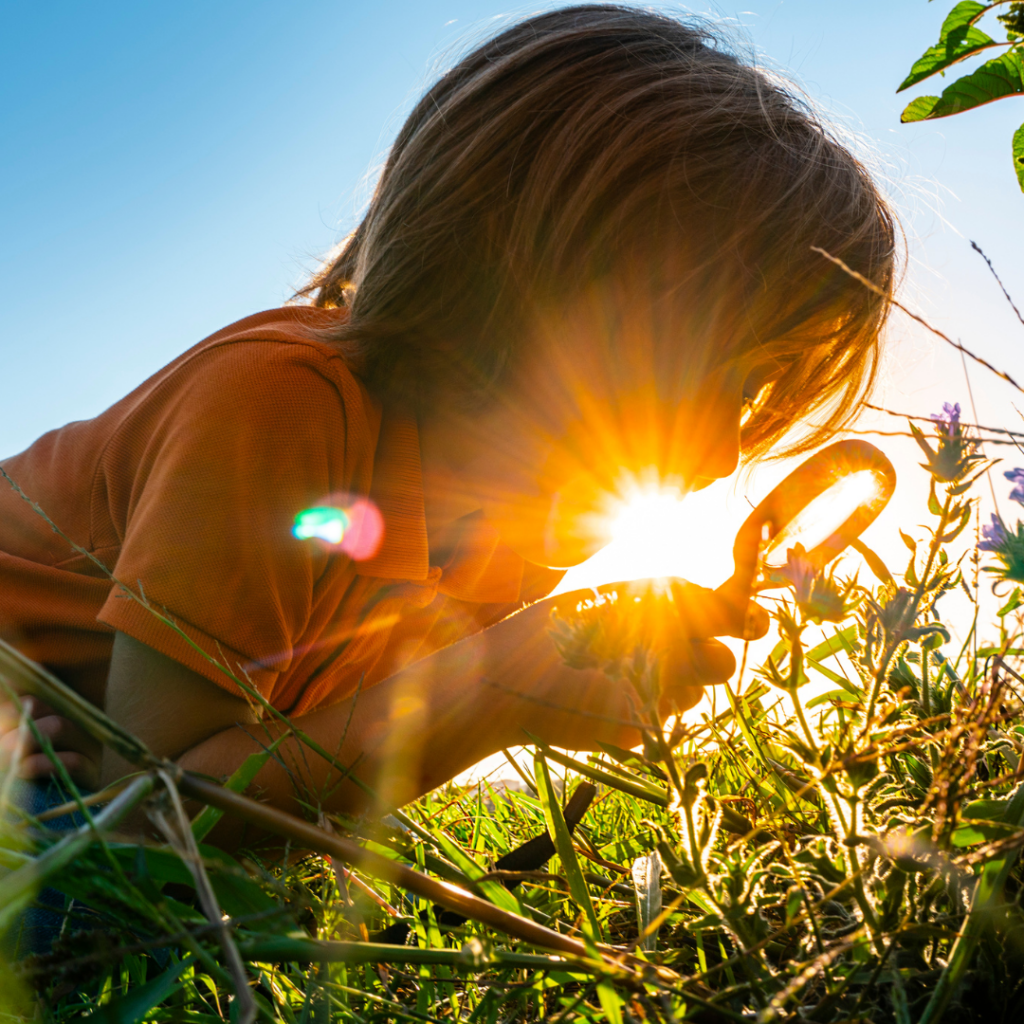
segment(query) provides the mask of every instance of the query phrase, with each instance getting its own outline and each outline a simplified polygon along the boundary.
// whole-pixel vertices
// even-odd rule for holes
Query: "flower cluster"
[[[850,597],[856,585],[850,582],[843,584],[836,580],[833,573],[820,572],[808,558],[803,545],[797,544],[787,551],[787,562],[785,566],[775,570],[772,575],[785,580],[793,587],[795,600],[805,620],[816,622],[842,622],[851,611]]]
[[[970,437],[960,420],[961,412],[959,404],[944,403],[942,412],[929,417],[936,425],[934,437],[938,444],[934,449],[919,428],[911,422],[910,429],[916,441],[926,456],[927,464],[921,464],[937,482],[955,485],[964,483],[985,457],[978,451],[978,440]]]
[[[990,524],[982,527],[982,540],[978,545],[979,550],[993,554],[1002,565],[986,567],[986,571],[994,574],[1001,580],[1024,583],[1024,523],[1018,520],[1014,529],[1008,528],[1000,516],[992,513]],[[1014,502],[1024,506],[1024,468],[1017,468],[1003,473],[1004,477],[1014,485],[1009,497]]]

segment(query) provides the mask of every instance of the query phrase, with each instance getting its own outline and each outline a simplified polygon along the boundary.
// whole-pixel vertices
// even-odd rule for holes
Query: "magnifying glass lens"
[[[799,544],[809,553],[838,532],[857,510],[876,501],[885,488],[885,481],[874,471],[862,470],[842,477],[806,505],[770,542],[763,554],[765,565],[772,568],[783,566],[787,563],[787,553]]]

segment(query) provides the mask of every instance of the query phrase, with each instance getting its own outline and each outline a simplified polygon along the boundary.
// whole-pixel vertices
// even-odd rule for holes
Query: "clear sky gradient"
[[[512,18],[552,4],[512,7],[495,0],[378,0],[372,2],[110,2],[91,3],[9,4],[5,8],[0,79],[2,245],[0,279],[3,312],[0,456],[15,453],[48,428],[94,415],[203,336],[244,315],[285,301],[319,257],[351,229],[390,141],[416,97],[454,55]],[[724,1],[688,8],[712,18],[759,59],[792,75],[814,99],[858,136],[869,161],[886,176],[907,231],[909,248],[905,301],[1019,379],[1024,379],[1024,335],[968,241],[975,238],[992,257],[1010,289],[1024,302],[1024,204],[1009,161],[1010,134],[1024,119],[1024,102],[1013,98],[949,120],[901,127],[898,114],[911,96],[938,90],[930,83],[897,97],[895,87],[936,35],[952,0],[746,0],[741,8]],[[881,399],[897,409],[928,414],[950,399],[969,406],[960,357],[897,319]],[[981,421],[1017,425],[1021,395],[971,368]],[[702,497],[705,517],[721,525],[715,504],[727,501],[737,520],[747,489],[757,497],[782,468],[773,466],[760,480]],[[915,462],[901,440],[888,445],[901,468]],[[705,569],[712,576],[729,561],[727,540]],[[654,4],[679,14],[687,8]]]

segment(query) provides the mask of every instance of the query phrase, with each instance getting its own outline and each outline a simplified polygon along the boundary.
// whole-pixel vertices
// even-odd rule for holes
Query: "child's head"
[[[888,304],[813,251],[815,245],[836,256],[889,292],[894,276],[894,218],[864,168],[803,103],[775,79],[718,47],[708,32],[665,16],[627,7],[587,5],[545,13],[514,26],[470,53],[429,90],[399,133],[363,222],[307,290],[320,306],[347,306],[351,317],[337,333],[372,390],[413,401],[422,418],[440,409],[481,408],[500,399],[518,364],[564,331],[564,320],[588,326],[591,351],[617,375],[641,375],[636,360],[646,361],[652,390],[669,403],[736,359],[775,372],[743,421],[743,453],[758,453],[813,413],[818,427],[804,432],[798,446],[810,448],[847,417],[875,373],[878,335]]]

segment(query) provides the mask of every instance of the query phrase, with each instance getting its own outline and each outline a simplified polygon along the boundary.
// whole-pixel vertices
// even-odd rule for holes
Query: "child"
[[[254,315],[202,341],[100,416],[53,431],[2,466],[67,534],[178,626],[185,638],[119,590],[4,485],[0,492],[0,633],[76,688],[162,755],[219,778],[281,729],[214,661],[248,683],[391,803],[404,803],[530,732],[575,750],[638,742],[628,697],[596,672],[564,667],[548,634],[551,592],[562,572],[601,545],[601,504],[628,476],[652,473],[696,490],[770,447],[799,422],[806,431],[788,450],[811,448],[849,418],[873,378],[886,303],[810,249],[823,247],[889,292],[894,268],[894,219],[863,167],[780,82],[720,49],[706,31],[641,9],[591,4],[544,13],[510,28],[463,59],[426,94],[398,135],[364,220],[292,306]],[[663,710],[684,709],[735,670],[731,653],[712,636],[743,634],[747,599],[677,583],[673,641],[663,653]],[[365,793],[294,742],[257,779],[266,799],[295,812],[306,787],[330,810],[364,810]],[[72,725],[37,704],[32,713],[85,787],[114,782],[129,766],[95,749]],[[337,508],[333,541],[300,528],[313,508]],[[48,776],[53,766],[31,749],[20,766],[23,776]],[[219,841],[237,842],[226,821]]]

